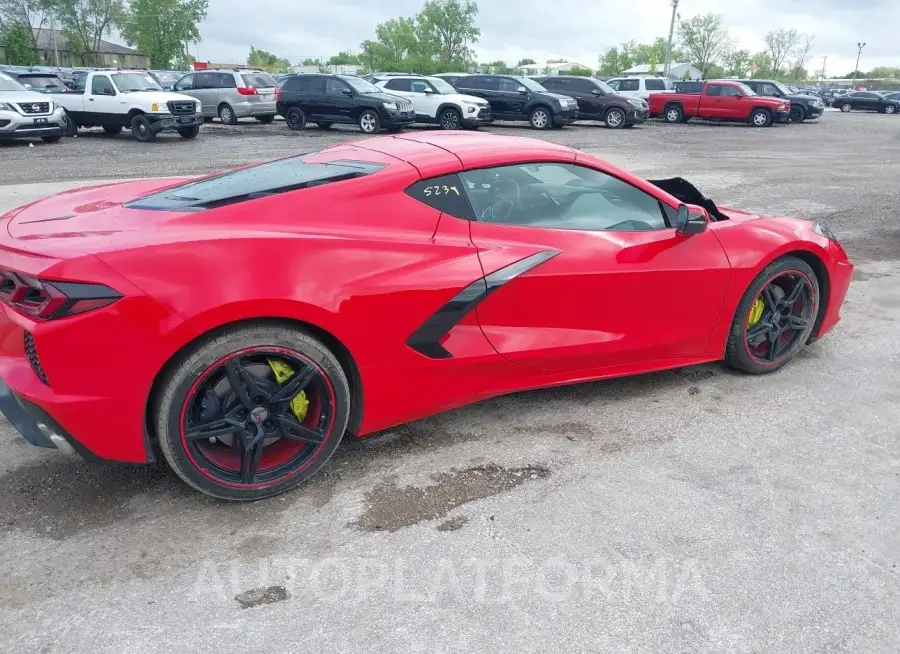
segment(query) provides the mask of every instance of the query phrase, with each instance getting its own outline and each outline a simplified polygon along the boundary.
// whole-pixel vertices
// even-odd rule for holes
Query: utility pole
[[[866,46],[866,42],[858,42],[858,55],[853,73],[853,77],[851,85],[851,89],[855,90],[856,80],[856,76],[858,71],[861,54],[862,49]]]
[[[827,60],[828,56],[824,56],[822,57],[823,63],[821,71],[821,77],[823,81],[826,79],[826,68]]]
[[[677,9],[679,4],[679,0],[672,0],[672,12],[666,52],[664,71],[664,77],[668,77],[670,73],[672,61],[671,60],[673,40],[674,31]]]

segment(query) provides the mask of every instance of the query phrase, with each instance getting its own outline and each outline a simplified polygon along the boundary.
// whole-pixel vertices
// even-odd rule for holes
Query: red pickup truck
[[[704,82],[700,93],[654,93],[649,96],[649,112],[651,116],[661,116],[665,122],[673,123],[684,122],[692,118],[698,118],[737,122],[747,122],[756,127],[764,127],[779,122],[788,122],[790,114],[790,102],[782,99],[759,96],[747,86],[739,82],[719,80]]]

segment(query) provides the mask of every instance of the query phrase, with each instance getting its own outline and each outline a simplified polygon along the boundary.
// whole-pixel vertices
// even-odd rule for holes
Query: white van
[[[665,78],[648,76],[650,77],[632,77],[616,78],[608,80],[607,83],[621,95],[633,97],[637,97],[648,100],[651,93],[668,92],[674,92],[674,86],[671,80]]]

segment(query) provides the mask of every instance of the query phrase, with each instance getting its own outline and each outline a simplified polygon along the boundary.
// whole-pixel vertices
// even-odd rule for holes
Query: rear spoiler
[[[713,221],[717,221],[728,220],[728,216],[722,213],[717,207],[713,201],[705,196],[694,186],[681,177],[675,177],[661,180],[647,180],[652,184],[663,190],[685,203],[701,206],[707,211]]]

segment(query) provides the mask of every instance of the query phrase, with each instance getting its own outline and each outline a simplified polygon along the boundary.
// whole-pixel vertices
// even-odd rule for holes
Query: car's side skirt
[[[469,284],[436,312],[407,339],[407,345],[423,355],[433,359],[452,358],[452,354],[440,343],[441,339],[472,310],[492,293],[514,278],[525,273],[559,254],[555,249],[539,252],[499,269]]]

